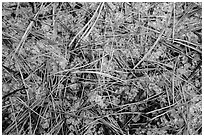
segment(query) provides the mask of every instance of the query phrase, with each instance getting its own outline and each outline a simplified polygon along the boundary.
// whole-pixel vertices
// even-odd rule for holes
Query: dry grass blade
[[[117,106],[117,107],[121,108],[118,112],[122,111],[124,108],[134,105],[137,105],[145,103],[148,101],[153,100],[160,96],[160,95],[165,94],[163,92],[161,93],[159,93],[148,98],[141,101],[136,102],[132,103],[130,103],[122,105]],[[136,113],[137,113],[137,112],[136,111]]]
[[[148,57],[151,53],[158,43],[162,36],[165,31],[165,29],[163,29],[159,35],[156,41],[155,41],[153,45],[149,50],[143,57],[134,67],[133,69],[135,69]]]
[[[126,82],[125,83],[128,81],[112,76],[112,75],[101,72],[93,71],[75,71],[71,73],[78,73],[76,74],[84,73],[88,73],[97,74],[102,76],[107,77],[114,80],[122,82]]]
[[[16,121],[17,119],[17,126],[20,127],[22,128],[20,129],[19,130],[19,134],[20,134],[22,133],[24,129],[24,125],[26,124],[29,119],[28,114],[29,116],[29,109],[26,109],[25,111],[21,112],[18,113],[16,119],[17,117]],[[15,128],[15,124],[13,121],[13,124],[12,122],[4,132],[4,134],[8,134],[8,133],[13,131]],[[39,106],[39,103],[40,105],[42,100],[37,100],[31,104],[30,107],[31,109],[32,107],[32,111],[36,106]],[[23,110],[24,109],[25,109],[25,108],[21,106]]]
[[[175,76],[173,74],[172,79],[172,92],[173,100],[173,104],[175,101]],[[179,56],[178,56],[175,63],[173,71],[174,74],[176,74],[176,72],[177,64],[179,60]]]
[[[17,89],[3,96],[2,99],[4,99],[14,94],[19,91],[24,90],[29,88],[21,87],[23,88]]]
[[[27,134],[40,135],[46,134],[55,135],[77,135],[81,134],[92,135],[117,135],[182,134],[201,134],[202,109],[201,105],[202,87],[202,74],[201,70],[202,64],[202,3],[198,2],[127,2],[53,2],[2,2],[2,9],[2,63],[2,95],[2,134],[10,134],[29,135]]]
[[[10,98],[12,109],[13,113],[14,111],[13,118],[14,116],[15,127],[17,134],[19,134],[17,121],[16,114],[14,109],[14,105],[12,99],[13,98]]]
[[[202,54],[202,51],[196,48],[194,48],[194,47],[187,44],[185,44],[182,42],[175,40],[173,41],[176,43],[182,45],[196,51],[201,54]],[[189,44],[193,44],[194,45],[193,43],[188,42]],[[201,45],[198,46],[201,47]]]
[[[157,109],[146,113],[146,114],[150,114],[153,113],[167,109],[170,109],[179,103],[177,102],[169,106],[161,108],[162,109]]]
[[[103,7],[104,6],[104,2],[103,2],[98,6],[98,10],[97,8],[96,13],[98,13],[98,14],[95,20],[92,24],[92,26],[91,24],[87,30],[86,28],[86,30],[82,36],[82,39],[86,39],[89,35],[94,27],[99,17]],[[96,16],[96,15],[95,14],[95,16]]]
[[[21,40],[18,45],[16,49],[15,50],[14,54],[17,54],[18,51],[20,51],[24,43],[27,38],[27,37],[30,32],[30,30],[31,30],[34,23],[34,19],[35,21],[38,15],[41,11],[43,8],[43,4],[42,2],[40,9],[35,15],[33,19],[28,26],[24,34],[21,39]]]
[[[159,109],[157,110],[162,110],[168,108],[168,110],[150,119],[150,121],[152,121],[159,117],[160,117],[164,115],[178,107],[185,106],[191,101],[184,102],[186,103],[181,103],[183,99],[181,99],[179,100],[175,103],[170,106]],[[148,112],[151,113],[152,113],[152,112]],[[154,112],[156,111],[152,111]]]
[[[21,99],[17,97],[17,100],[27,108],[33,112],[40,117],[44,119],[46,119],[46,118],[40,115],[34,110],[30,107]]]
[[[59,120],[61,121],[57,121],[59,122],[54,126],[53,127],[47,134],[47,135],[51,135],[55,133],[56,135],[62,127],[64,121],[63,120]]]
[[[87,34],[85,32],[89,31],[91,22],[93,21],[96,16],[98,12],[98,9],[100,9],[101,5],[100,3],[98,7],[97,8],[97,9],[92,17],[87,23],[75,36],[69,44],[68,47],[70,49],[75,49],[76,47],[76,45],[72,46],[73,42],[81,35],[84,36],[82,35]],[[67,49],[65,52],[65,58],[67,58]],[[84,37],[80,38],[81,39]],[[81,34],[82,33],[84,34]]]
[[[172,38],[174,43],[175,31],[175,16],[176,12],[175,14],[176,10],[175,7],[175,1],[173,4],[173,25]]]
[[[59,71],[55,73],[51,74],[51,75],[55,75],[61,73],[68,72],[72,72],[86,67],[90,65],[96,64],[96,63],[100,61],[103,57],[100,58],[95,60],[91,62],[84,65],[78,67],[74,67],[69,69],[65,69],[61,71]],[[105,58],[108,54],[105,54],[107,55],[104,55]]]
[[[117,135],[124,135],[124,133],[120,127],[106,120],[102,119],[100,119],[100,122],[104,124],[104,125],[108,127],[112,130],[113,130],[113,132]]]

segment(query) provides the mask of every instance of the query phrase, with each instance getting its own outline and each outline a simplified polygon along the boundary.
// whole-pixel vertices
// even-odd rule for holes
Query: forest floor
[[[147,3],[143,2],[105,2],[101,3],[85,2],[60,3],[4,2],[2,6],[2,134],[30,134],[41,135],[45,134],[58,135],[113,135],[166,135],[202,135],[202,73],[201,69],[202,61],[202,3],[184,2],[180,3],[152,2]]]

